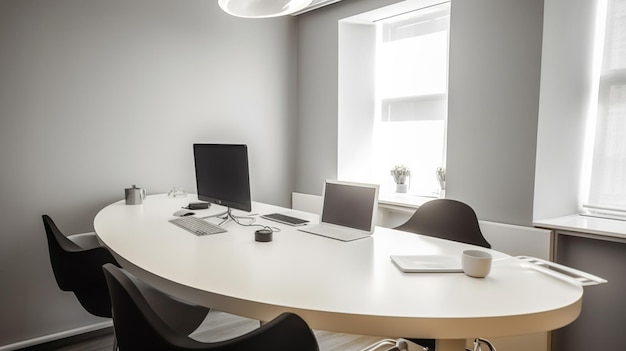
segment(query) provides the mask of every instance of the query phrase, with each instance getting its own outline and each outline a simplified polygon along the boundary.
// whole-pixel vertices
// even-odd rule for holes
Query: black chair
[[[120,267],[111,253],[104,247],[100,246],[94,233],[77,234],[68,237],[63,234],[48,215],[42,215],[47,238],[51,265],[57,284],[61,290],[72,292],[86,311],[99,317],[112,318],[112,310],[108,287],[102,269],[103,264],[110,264]],[[135,283],[139,286],[151,305],[169,325],[180,333],[189,334],[195,330],[204,320],[209,312],[207,308],[187,303],[157,290],[135,278]]]
[[[251,350],[281,350],[318,351],[319,349],[315,336],[304,320],[292,313],[284,313],[271,321],[250,332],[228,340],[210,343],[201,342],[179,333],[172,329],[162,321],[147,302],[129,275],[112,264],[105,264],[103,269],[108,285],[112,302],[114,326],[118,341],[120,351],[135,350],[215,350],[228,351]]]
[[[484,237],[481,231],[476,214],[470,206],[460,201],[449,199],[438,199],[427,202],[419,207],[407,222],[395,228],[395,229],[439,238],[490,248],[492,247]]]
[[[449,199],[435,199],[421,205],[407,221],[394,229],[444,239],[480,246],[487,248],[491,248],[490,244],[484,237],[481,231],[476,213],[470,206],[460,201]],[[427,339],[409,339],[412,341],[429,348],[429,350],[435,350],[435,340]]]

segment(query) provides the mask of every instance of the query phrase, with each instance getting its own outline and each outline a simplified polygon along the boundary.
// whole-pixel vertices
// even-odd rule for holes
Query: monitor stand
[[[217,225],[222,226],[232,221],[238,224],[241,224],[239,219],[247,219],[254,220],[254,218],[249,216],[237,216],[232,213],[232,210],[229,206],[226,211],[216,214],[208,216],[202,217],[203,219],[210,218],[218,218],[223,220]]]

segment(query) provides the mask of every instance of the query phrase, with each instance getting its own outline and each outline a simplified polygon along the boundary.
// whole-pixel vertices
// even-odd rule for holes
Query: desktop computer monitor
[[[221,144],[193,144],[194,154],[197,190],[199,200],[221,205],[231,209],[235,209],[251,212],[251,203],[247,147],[246,145]]]

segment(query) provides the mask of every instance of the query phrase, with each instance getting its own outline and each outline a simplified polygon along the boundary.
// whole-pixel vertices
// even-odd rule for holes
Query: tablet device
[[[443,272],[448,273],[452,273],[463,272],[460,255],[390,255],[392,261],[402,272],[413,273],[429,273],[427,272],[439,273]]]

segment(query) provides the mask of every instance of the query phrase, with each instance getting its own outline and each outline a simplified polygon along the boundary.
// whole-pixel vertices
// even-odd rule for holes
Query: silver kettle
[[[126,188],[125,191],[125,201],[126,205],[135,205],[142,204],[143,199],[147,198],[146,197],[146,193],[144,189],[136,187],[136,185],[132,185],[132,188]]]

